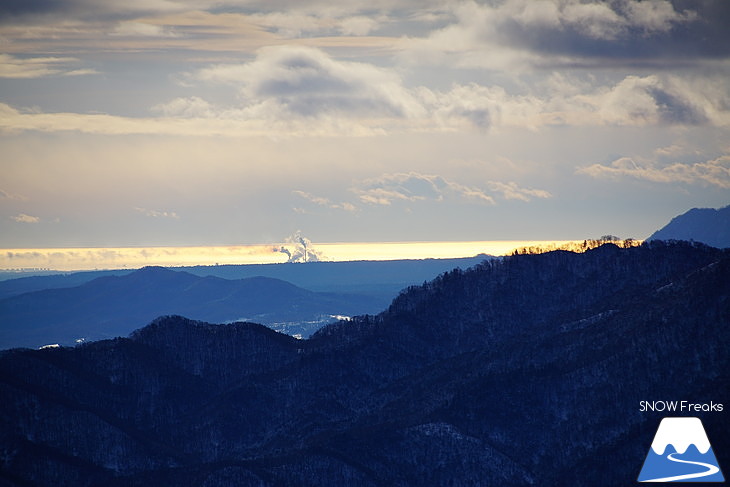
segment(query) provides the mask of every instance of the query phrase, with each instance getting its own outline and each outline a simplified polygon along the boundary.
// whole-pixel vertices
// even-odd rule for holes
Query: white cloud
[[[700,184],[706,186],[713,186],[730,189],[730,155],[723,155],[714,159],[702,162],[690,163],[676,163],[661,165],[655,161],[634,157],[622,157],[606,165],[596,164],[580,168],[576,171],[581,174],[586,174],[595,178],[605,178],[618,179],[627,177],[661,183],[673,183]]]
[[[24,213],[20,213],[20,214],[11,217],[12,220],[19,223],[31,223],[31,224],[40,222],[40,218],[35,216],[28,215]]]

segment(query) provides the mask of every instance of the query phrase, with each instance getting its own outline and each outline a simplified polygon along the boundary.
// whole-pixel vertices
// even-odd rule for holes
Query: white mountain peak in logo
[[[700,419],[696,417],[666,417],[662,419],[652,443],[651,447],[656,454],[663,455],[665,450],[668,445],[673,445],[676,451],[681,454],[686,452],[687,448],[693,443],[700,453],[704,454],[712,447],[706,434]]]

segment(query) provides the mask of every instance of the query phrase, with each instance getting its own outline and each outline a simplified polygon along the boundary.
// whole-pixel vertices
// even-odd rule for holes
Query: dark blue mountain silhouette
[[[480,255],[474,257],[446,259],[424,259],[380,261],[322,262],[268,264],[198,266],[170,268],[203,277],[212,276],[230,280],[242,279],[252,277],[269,277],[286,281],[303,288],[315,291],[345,293],[371,296],[381,299],[381,308],[385,307],[399,291],[408,286],[422,283],[435,277],[442,273],[458,267],[464,269],[477,264],[490,256]],[[18,273],[9,273],[5,275],[16,277],[0,281],[0,299],[34,291],[78,286],[97,278],[115,275],[127,275],[133,270],[84,271],[60,274],[18,277]]]
[[[727,372],[730,368],[730,252],[690,243],[654,242],[622,250],[610,244],[581,254],[561,251],[537,255],[518,255],[443,274],[431,282],[405,290],[384,313],[324,327],[308,340],[298,340],[252,323],[213,325],[175,316],[161,318],[127,337],[69,348],[0,352],[0,481],[12,486],[265,486],[304,485],[373,486],[468,485],[613,486],[634,484],[663,414],[638,412],[641,399],[685,398],[697,403],[730,403]],[[699,413],[720,466],[730,465],[730,421],[726,413]]]
[[[720,209],[704,208],[694,208],[674,218],[665,226],[651,235],[647,240],[681,240],[701,242],[708,245],[719,248],[730,248],[730,205]]]
[[[27,293],[0,300],[0,349],[23,346],[32,347],[55,343],[72,344],[79,338],[90,340],[126,335],[161,315],[182,314],[192,318],[216,322],[240,320],[254,320],[259,323],[300,322],[320,320],[336,314],[349,315],[375,311],[382,302],[369,297],[343,294],[311,292],[280,280],[262,277],[234,280],[198,276],[157,267],[148,267],[125,275],[100,277],[76,287],[53,289]]]

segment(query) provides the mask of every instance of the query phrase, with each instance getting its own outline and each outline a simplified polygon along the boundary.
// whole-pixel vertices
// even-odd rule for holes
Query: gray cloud
[[[152,15],[185,10],[186,6],[182,3],[174,0],[130,0],[123,2],[101,2],[93,0],[3,0],[0,4],[0,24],[57,22],[61,19],[66,20],[76,20],[88,22],[124,20],[147,15]]]
[[[700,107],[694,105],[688,100],[682,97],[681,94],[673,93],[660,87],[651,87],[646,90],[653,98],[657,106],[659,118],[665,123],[676,124],[697,125],[706,123],[708,119],[706,115]]]
[[[699,16],[693,9],[677,9],[668,1],[639,2],[632,0],[623,1],[597,2],[586,3],[575,1],[552,3],[551,15],[543,16],[545,12],[536,11],[535,2],[506,2],[505,9],[507,14],[498,25],[497,30],[500,40],[525,47],[538,52],[586,57],[640,57],[660,54],[675,31],[697,22]]]
[[[427,54],[415,58],[422,62],[438,61],[440,51],[454,64],[501,68],[507,63],[547,68],[560,67],[613,67],[617,65],[664,67],[696,63],[703,60],[728,57],[730,51],[730,2],[706,0],[700,2],[657,0],[652,1],[622,0],[590,1],[566,0],[559,2],[516,0],[506,0],[487,4],[465,2],[453,5],[453,21],[448,25],[431,33],[428,38],[414,39],[409,48]]]
[[[246,102],[254,104],[259,103],[262,109],[278,108],[297,115],[308,117],[331,113],[344,113],[362,116],[387,116],[404,117],[419,106],[407,90],[403,88],[400,80],[394,72],[363,63],[336,61],[318,49],[295,46],[283,46],[262,50],[253,62],[239,65],[216,65],[199,71],[194,76],[200,80],[227,83],[241,86],[242,97]]]
[[[63,11],[69,3],[62,0],[6,0],[0,3],[0,19],[5,19],[4,22],[9,22],[14,19],[30,16],[46,14]]]

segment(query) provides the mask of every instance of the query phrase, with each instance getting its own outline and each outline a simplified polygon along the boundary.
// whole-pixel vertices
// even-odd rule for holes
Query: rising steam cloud
[[[286,254],[288,258],[287,262],[316,262],[323,259],[322,253],[314,249],[310,240],[303,236],[299,230],[297,232],[287,238],[284,245],[272,248],[274,252],[278,252]]]

